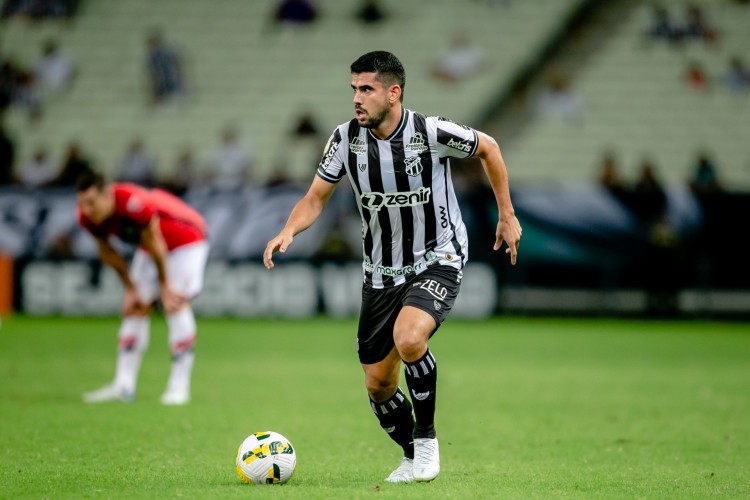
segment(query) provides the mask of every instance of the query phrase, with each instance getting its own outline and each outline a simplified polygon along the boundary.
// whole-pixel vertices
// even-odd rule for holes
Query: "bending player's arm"
[[[127,263],[120,253],[112,246],[107,237],[101,236],[95,236],[98,247],[100,259],[115,270],[122,281],[125,288],[123,296],[123,301],[122,312],[125,317],[136,313],[144,307],[140,302],[136,289],[129,275]]]
[[[158,216],[153,216],[147,227],[142,231],[140,243],[150,255],[157,269],[158,277],[160,284],[162,305],[166,313],[171,314],[177,311],[187,302],[185,297],[181,296],[174,291],[168,279],[166,269],[166,261],[168,253],[168,249],[161,232],[159,220]]]
[[[264,266],[271,270],[274,266],[272,255],[277,251],[284,253],[292,242],[294,237],[312,225],[318,218],[336,188],[336,184],[328,182],[316,176],[313,181],[308,192],[294,207],[285,226],[278,235],[269,241],[263,256]]]
[[[126,288],[130,289],[134,289],[134,286],[130,278],[128,271],[127,263],[120,253],[114,248],[106,237],[100,236],[95,236],[98,248],[100,259],[106,264],[113,268],[121,279]]]
[[[507,170],[498,144],[493,138],[477,130],[478,144],[475,156],[480,158],[487,177],[494,192],[499,214],[499,218],[496,230],[496,240],[493,249],[499,251],[504,240],[508,245],[505,254],[510,254],[511,262],[515,266],[522,230],[520,224],[516,217],[510,196]]]

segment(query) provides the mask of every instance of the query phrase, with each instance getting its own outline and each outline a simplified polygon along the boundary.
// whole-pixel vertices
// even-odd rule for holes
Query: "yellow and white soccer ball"
[[[255,433],[246,438],[240,446],[236,458],[236,469],[241,480],[247,484],[282,484],[288,481],[293,475],[296,465],[296,452],[287,438],[277,432],[268,431]]]

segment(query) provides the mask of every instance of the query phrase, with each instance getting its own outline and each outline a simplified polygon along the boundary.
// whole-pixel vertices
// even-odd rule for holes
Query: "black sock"
[[[414,458],[413,439],[414,419],[412,415],[412,406],[400,388],[398,388],[396,393],[386,401],[377,403],[369,400],[373,411],[379,420],[381,426],[395,442],[401,446],[404,452],[404,456],[408,458]]]
[[[434,421],[436,394],[437,368],[435,359],[428,349],[423,357],[412,363],[405,363],[406,382],[411,392],[411,397],[416,419],[413,437],[418,438],[432,438],[436,437]]]

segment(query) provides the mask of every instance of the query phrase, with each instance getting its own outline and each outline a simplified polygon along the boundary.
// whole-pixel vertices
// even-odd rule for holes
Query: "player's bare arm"
[[[187,299],[174,291],[167,276],[166,269],[166,258],[168,253],[168,249],[161,232],[158,216],[154,216],[141,234],[141,244],[151,256],[156,266],[161,290],[161,299],[164,310],[168,315],[176,312],[187,304]]]
[[[309,227],[317,220],[336,188],[336,184],[330,183],[316,176],[306,194],[295,206],[290,215],[284,228],[272,239],[268,243],[263,256],[263,261],[266,268],[271,270],[274,266],[272,258],[274,252],[285,253],[295,236]]]
[[[494,192],[498,208],[499,218],[496,230],[496,238],[493,250],[499,250],[504,240],[507,244],[506,254],[510,254],[511,264],[516,265],[517,253],[522,233],[522,229],[514,211],[510,196],[507,170],[499,146],[493,138],[482,132],[477,131],[479,141],[475,156],[480,158],[487,177]]]
[[[123,315],[127,316],[135,314],[139,315],[147,313],[147,307],[141,304],[135,287],[130,278],[128,271],[127,263],[120,253],[114,248],[106,237],[97,236],[96,240],[98,247],[100,257],[103,262],[113,268],[117,273],[124,285],[123,303],[122,308]]]

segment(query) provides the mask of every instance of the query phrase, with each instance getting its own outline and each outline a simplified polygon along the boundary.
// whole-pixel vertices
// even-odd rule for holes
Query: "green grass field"
[[[117,319],[37,319],[17,316],[4,321],[0,333],[0,497],[217,498],[657,498],[750,498],[750,327],[747,323],[647,322],[628,320],[530,319],[504,318],[478,323],[449,320],[430,343],[439,364],[437,427],[441,441],[442,474],[430,484],[391,485],[382,481],[398,462],[400,450],[384,435],[369,407],[355,351],[355,322],[319,318],[309,321],[200,319],[191,405],[166,408],[157,403],[168,374],[166,331],[162,318],[154,318],[150,350],[144,361],[136,403],[83,404],[79,394],[110,381],[113,373]],[[245,486],[234,471],[234,455],[239,444],[250,432],[273,429],[288,436],[299,455],[295,477],[284,486]]]

